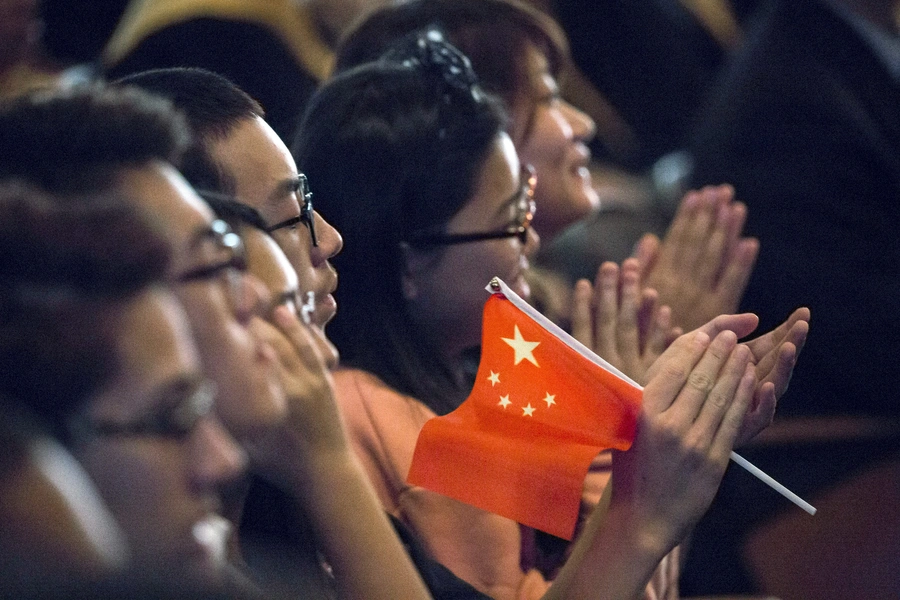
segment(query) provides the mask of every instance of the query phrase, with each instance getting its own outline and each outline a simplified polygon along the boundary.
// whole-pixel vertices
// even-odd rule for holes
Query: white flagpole
[[[587,359],[640,389],[644,389],[639,384],[628,377],[551,321],[520,297],[500,279],[496,277],[484,288],[491,293],[501,293],[516,306],[539,324]],[[731,460],[736,463],[809,514],[813,515],[817,512],[814,507],[757,467],[736,453],[731,451]]]

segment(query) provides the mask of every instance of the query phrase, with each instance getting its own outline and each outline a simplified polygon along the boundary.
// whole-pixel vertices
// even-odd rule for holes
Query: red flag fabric
[[[454,498],[562,538],[571,539],[576,526],[583,483],[591,461],[602,449],[628,449],[633,439],[642,396],[641,387],[600,365],[604,362],[538,314],[504,286],[504,294],[492,294],[484,309],[482,353],[475,386],[466,401],[453,413],[427,421],[418,438],[408,482]]]

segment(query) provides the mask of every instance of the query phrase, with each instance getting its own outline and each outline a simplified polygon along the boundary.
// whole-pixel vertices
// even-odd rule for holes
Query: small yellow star
[[[500,397],[500,400],[498,404],[504,408],[505,409],[509,404],[510,406],[511,402],[509,399],[509,395],[505,395]]]
[[[546,396],[543,400],[547,403],[547,404],[548,409],[551,405],[555,405],[555,395],[550,395],[547,391]]]
[[[536,366],[539,366],[533,355],[533,351],[541,342],[532,342],[524,340],[517,325],[515,325],[514,334],[514,338],[500,338],[515,350],[515,355],[514,364],[517,365],[523,360],[527,360]]]
[[[488,380],[490,380],[492,384],[492,387],[499,383],[500,379],[499,373],[496,373],[492,371],[491,372],[490,376],[488,376]]]
[[[523,416],[533,416],[534,411],[536,410],[535,408],[531,407],[530,402],[527,406],[523,407]]]

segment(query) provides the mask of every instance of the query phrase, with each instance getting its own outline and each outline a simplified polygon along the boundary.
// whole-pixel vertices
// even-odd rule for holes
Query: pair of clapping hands
[[[621,267],[608,261],[601,266],[594,283],[582,279],[575,286],[571,315],[573,336],[640,384],[648,384],[657,360],[684,330],[702,332],[715,342],[719,336],[743,338],[755,330],[758,320],[753,314],[734,315],[749,279],[759,248],[756,239],[740,237],[746,217],[746,206],[734,200],[734,188],[724,185],[690,192],[685,197],[664,239],[648,234],[639,241],[634,258],[626,259]],[[756,379],[752,399],[735,444],[740,445],[753,437],[772,422],[777,401],[786,390],[797,358],[806,338],[810,314],[807,308],[799,308],[777,329],[751,341],[736,345],[728,351],[747,355]],[[709,385],[718,380],[715,372]]]
[[[649,234],[640,241],[635,256],[623,262],[621,269],[614,263],[603,263],[593,284],[579,280],[573,293],[572,335],[644,387],[643,408],[631,450],[614,452],[609,514],[630,525],[627,530],[652,556],[661,557],[678,544],[707,509],[716,492],[734,447],[751,439],[771,423],[778,399],[784,394],[808,332],[809,309],[799,308],[774,330],[748,342],[737,342],[755,330],[759,320],[754,314],[734,314],[747,283],[758,252],[758,241],[741,237],[747,207],[735,201],[732,187],[720,185],[687,194],[663,242]]]

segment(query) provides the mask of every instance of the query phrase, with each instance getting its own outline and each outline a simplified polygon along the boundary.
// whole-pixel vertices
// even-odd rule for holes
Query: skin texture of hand
[[[285,306],[275,308],[271,321],[256,332],[273,347],[277,356],[280,377],[288,403],[288,419],[251,445],[249,451],[257,471],[275,481],[295,499],[317,534],[318,542],[332,569],[340,598],[368,598],[388,600],[398,598],[425,599],[431,596],[399,541],[348,442],[333,395],[333,383],[319,350],[322,342],[316,339],[318,331],[305,326]]]
[[[616,263],[606,262],[599,268],[593,287],[587,279],[577,282],[573,293],[572,326],[573,336],[634,380],[643,385],[646,381],[646,370],[682,331],[670,326],[671,312],[667,306],[659,306],[657,294],[649,288],[640,289],[640,263],[634,259],[628,259],[622,263],[621,273]]]
[[[679,543],[708,508],[718,488],[737,434],[752,398],[756,380],[749,348],[737,343],[736,333],[725,329],[713,338],[701,330],[679,337],[654,364],[650,381],[644,391],[644,401],[634,443],[627,452],[614,451],[612,485],[607,488],[599,510],[593,512],[569,559],[546,597],[623,599],[638,597],[660,560]],[[736,324],[747,327],[746,318]]]
[[[672,323],[688,331],[699,327],[718,315],[734,313],[743,295],[759,251],[759,242],[752,238],[742,238],[741,233],[746,217],[746,205],[734,201],[734,191],[731,186],[724,185],[687,192],[663,240],[651,234],[645,235],[638,244],[634,253],[643,268],[643,284],[658,291],[660,303],[668,305],[672,311]]]
[[[634,515],[647,535],[664,544],[676,545],[706,511],[716,492],[754,391],[756,379],[749,349],[738,343],[735,333],[725,330],[712,339],[700,330],[679,338],[661,360],[645,390],[641,418],[632,448],[626,452],[614,452],[613,463],[611,510],[621,505]]]
[[[797,360],[806,340],[809,330],[810,310],[804,307],[794,311],[786,321],[768,333],[741,344],[750,350],[757,380],[751,407],[745,419],[737,440],[736,447],[746,443],[771,424],[778,401],[786,391]],[[741,338],[753,332],[758,324],[757,316],[750,314],[721,315],[699,329],[712,337],[725,330],[732,331]]]
[[[256,325],[254,333],[274,350],[279,378],[288,403],[287,419],[261,436],[248,447],[258,470],[279,480],[288,476],[284,471],[284,453],[291,452],[298,458],[294,466],[305,464],[304,460],[323,452],[346,452],[348,448],[333,395],[333,384],[319,351],[315,332],[302,324],[286,307],[278,307],[272,315],[272,322],[263,322]]]

